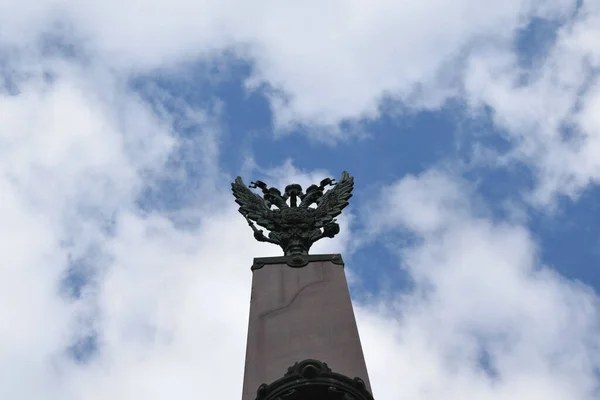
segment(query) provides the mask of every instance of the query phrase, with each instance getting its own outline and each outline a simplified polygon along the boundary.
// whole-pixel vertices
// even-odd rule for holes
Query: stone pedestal
[[[297,362],[308,359],[315,359],[326,363],[331,370],[350,378],[359,377],[370,392],[368,376],[342,261],[339,255],[304,256],[304,266],[300,266],[297,259],[293,261],[286,257],[277,257],[254,259],[251,302],[242,400],[255,400],[260,384],[270,384],[279,379]]]

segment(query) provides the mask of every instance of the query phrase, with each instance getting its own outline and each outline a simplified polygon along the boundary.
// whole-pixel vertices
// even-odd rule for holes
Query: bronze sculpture
[[[332,238],[341,230],[335,219],[349,203],[354,185],[353,178],[345,170],[337,184],[334,179],[327,178],[321,181],[319,185],[311,185],[304,194],[301,186],[297,184],[287,185],[283,195],[277,188],[271,187],[261,181],[252,182],[248,188],[239,176],[232,184],[232,189],[236,203],[240,205],[239,211],[246,219],[254,232],[254,237],[259,241],[272,243],[281,246],[285,256],[306,256],[311,245],[326,236]],[[253,192],[249,188],[258,188],[262,190],[263,197]],[[267,237],[262,229],[258,229],[254,223],[270,231]],[[325,192],[326,186],[333,187]]]

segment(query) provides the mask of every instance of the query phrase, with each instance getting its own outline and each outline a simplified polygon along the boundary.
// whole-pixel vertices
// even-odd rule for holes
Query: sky
[[[377,400],[479,399],[576,400],[600,399],[600,223],[600,2],[589,0],[509,0],[490,2],[471,0],[336,0],[324,1],[155,0],[1,0],[0,13],[0,398],[13,400],[188,399],[240,399],[253,258],[280,255],[279,247],[255,241],[229,190],[236,175],[281,187],[296,181],[304,187],[347,170],[356,178],[354,196],[340,218],[341,234],[313,245],[312,253],[342,253],[373,391]]]

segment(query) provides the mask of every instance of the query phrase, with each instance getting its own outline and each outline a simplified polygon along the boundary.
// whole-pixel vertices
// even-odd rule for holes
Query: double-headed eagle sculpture
[[[307,255],[311,245],[324,237],[332,238],[341,230],[335,219],[349,203],[354,185],[353,178],[345,170],[337,184],[334,179],[327,178],[321,181],[319,185],[311,185],[304,193],[300,184],[293,184],[286,186],[283,195],[277,188],[271,187],[261,181],[252,182],[248,188],[239,176],[232,184],[232,190],[236,203],[240,206],[239,211],[246,219],[254,232],[254,237],[259,241],[272,243],[281,246],[285,256]],[[248,189],[258,188],[262,190],[262,196]],[[268,236],[264,234],[262,229],[258,229],[255,224],[265,228],[269,231]],[[333,187],[325,192],[326,186]]]

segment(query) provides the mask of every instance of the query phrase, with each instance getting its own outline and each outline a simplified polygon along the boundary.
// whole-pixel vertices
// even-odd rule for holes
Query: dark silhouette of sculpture
[[[373,400],[372,395],[367,389],[364,381],[357,377],[353,379],[332,371],[327,364],[318,360],[307,359],[292,365],[284,376],[271,384],[263,384],[258,388],[256,400],[277,400],[281,399],[298,400],[310,399],[315,400]]]
[[[283,194],[276,188],[268,186],[265,182],[259,181],[252,182],[248,188],[239,176],[232,184],[232,190],[237,202],[240,206],[239,211],[246,219],[254,232],[254,237],[259,241],[268,242],[281,246],[285,256],[306,256],[311,245],[324,237],[332,238],[341,230],[335,219],[349,203],[354,184],[353,177],[344,171],[339,182],[329,178],[322,180],[319,185],[311,185],[304,193],[300,184],[292,184],[287,186]],[[259,188],[262,192],[262,197],[248,189]],[[267,237],[262,229],[258,229],[254,223],[270,231]],[[325,192],[326,186],[333,187]]]

